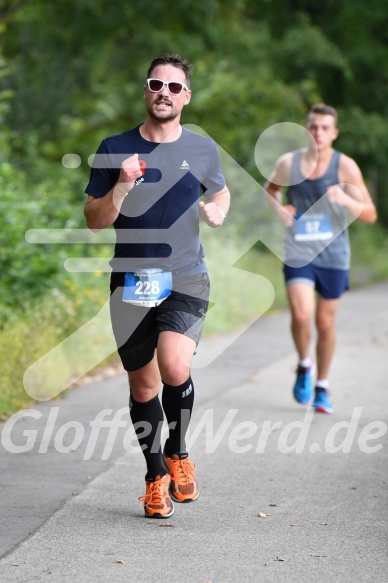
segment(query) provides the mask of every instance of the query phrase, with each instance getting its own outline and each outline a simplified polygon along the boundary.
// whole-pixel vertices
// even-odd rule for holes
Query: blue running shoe
[[[313,394],[312,377],[313,371],[313,366],[311,363],[310,367],[305,367],[301,365],[298,365],[297,372],[297,376],[295,384],[293,389],[293,393],[295,400],[299,403],[304,404],[308,403],[311,399]]]
[[[315,389],[315,397],[312,406],[315,410],[317,412],[330,414],[333,413],[333,409],[329,400],[328,392],[325,388],[317,387]]]

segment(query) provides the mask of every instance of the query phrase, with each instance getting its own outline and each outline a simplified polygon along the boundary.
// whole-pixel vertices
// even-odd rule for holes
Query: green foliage
[[[83,277],[81,281],[74,277],[62,280],[62,290],[54,286],[38,299],[29,299],[23,306],[23,313],[15,311],[10,315],[0,331],[0,359],[2,371],[2,382],[0,394],[0,419],[28,405],[33,400],[24,390],[23,379],[26,369],[74,332],[96,314],[108,298],[108,283],[106,277],[97,277]],[[76,378],[80,373],[70,355],[62,364],[61,370],[56,371],[57,374]],[[82,350],[89,353],[98,352],[98,343],[94,337],[90,341],[82,346]]]
[[[0,291],[1,297],[0,312],[5,318],[7,308],[22,310],[25,303],[52,288],[54,278],[59,271],[60,265],[66,255],[66,250],[46,244],[29,244],[25,236],[28,229],[46,229],[73,228],[84,224],[80,199],[78,207],[72,204],[73,194],[70,182],[59,163],[55,178],[37,183],[29,182],[24,172],[17,172],[10,162],[2,162],[0,166],[0,179],[1,191],[0,210],[2,218],[2,228],[0,232]],[[73,255],[78,253],[85,254],[89,250],[74,246],[70,250]],[[34,171],[51,169],[37,162]]]

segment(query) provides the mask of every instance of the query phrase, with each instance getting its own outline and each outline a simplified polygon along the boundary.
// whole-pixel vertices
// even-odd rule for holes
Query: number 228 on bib
[[[171,272],[164,271],[160,269],[146,269],[135,272],[128,272],[125,274],[124,287],[122,299],[124,302],[146,307],[156,307],[170,295],[172,286],[172,276]]]

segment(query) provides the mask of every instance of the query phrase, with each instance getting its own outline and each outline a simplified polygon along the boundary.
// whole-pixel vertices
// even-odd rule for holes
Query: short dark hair
[[[322,103],[317,103],[310,108],[307,118],[307,122],[309,119],[310,115],[314,114],[329,115],[333,116],[335,121],[336,126],[337,125],[338,119],[338,114],[335,108],[326,104]]]
[[[194,65],[190,64],[187,60],[183,58],[178,54],[171,54],[165,53],[160,56],[154,59],[151,63],[148,70],[147,74],[147,78],[150,78],[152,72],[157,66],[164,65],[172,65],[176,67],[181,69],[184,73],[186,78],[186,83],[190,88],[190,83]]]

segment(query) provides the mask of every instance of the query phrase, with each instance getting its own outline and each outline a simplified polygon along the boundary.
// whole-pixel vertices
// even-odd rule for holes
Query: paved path
[[[288,331],[288,313],[281,313],[261,318],[207,368],[194,370],[196,404],[191,433],[191,453],[196,462],[201,495],[196,504],[176,505],[175,515],[164,522],[145,519],[137,496],[143,494],[144,463],[141,454],[125,451],[123,441],[126,434],[129,449],[126,379],[123,375],[69,392],[64,398],[36,407],[40,418],[22,418],[15,424],[11,436],[14,445],[25,445],[28,435],[25,430],[38,430],[31,451],[13,454],[0,447],[1,478],[0,582],[111,582],[156,583],[319,582],[383,582],[387,572],[387,496],[388,282],[346,294],[342,302],[338,319],[338,344],[331,374],[335,415],[311,415],[311,410],[293,403],[290,395],[295,359]],[[111,420],[116,413],[125,423],[116,436],[102,428],[93,449],[89,422],[107,408],[105,420]],[[210,351],[221,338],[203,340],[202,347]],[[77,432],[82,438],[76,448],[69,447]]]

